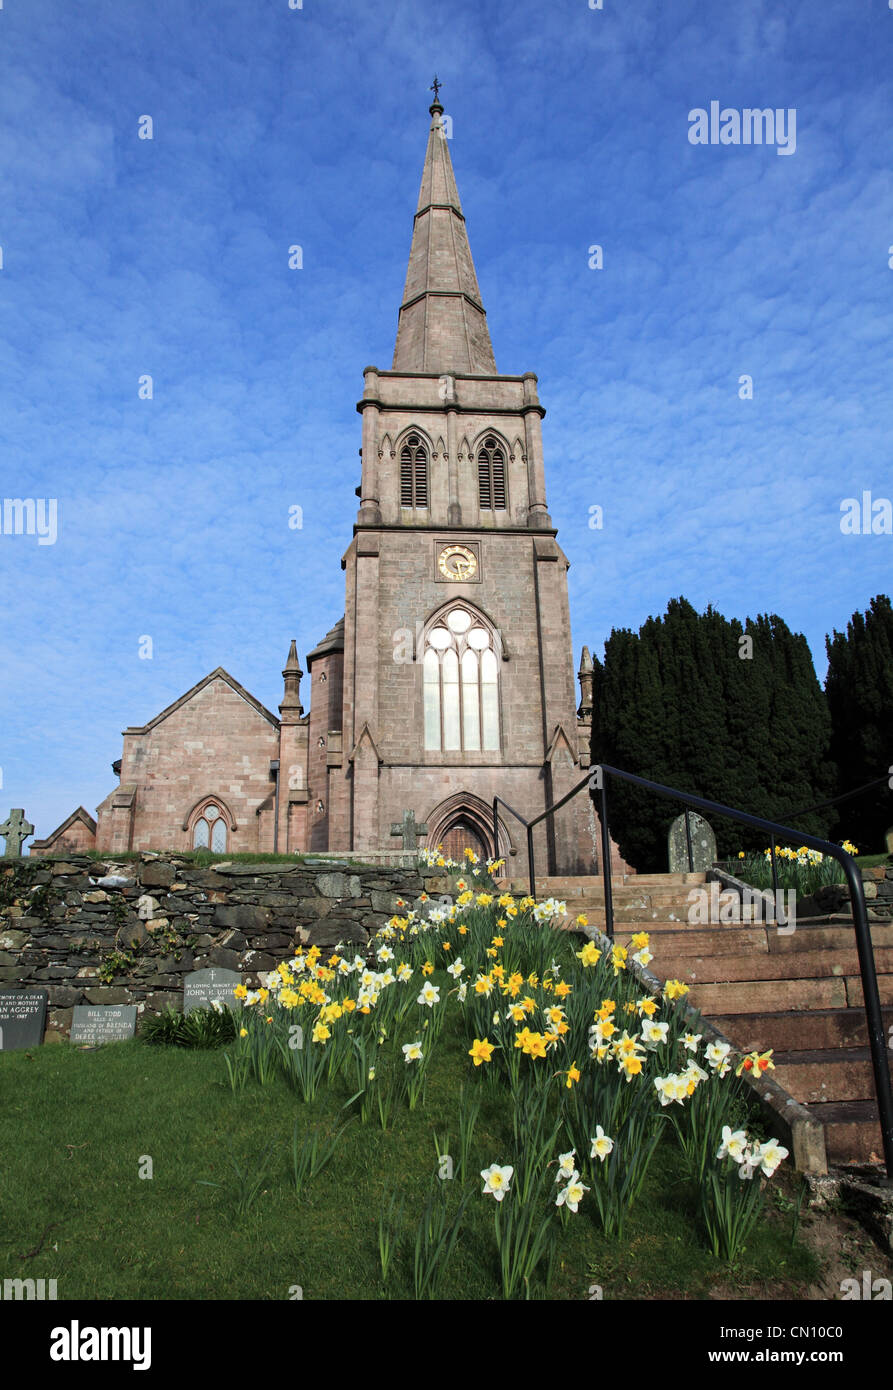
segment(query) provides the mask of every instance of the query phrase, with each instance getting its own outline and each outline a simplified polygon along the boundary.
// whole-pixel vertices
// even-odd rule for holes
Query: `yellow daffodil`
[[[495,1046],[486,1039],[483,1040],[475,1039],[473,1045],[468,1054],[472,1057],[475,1067],[479,1066],[483,1063],[489,1063]]]

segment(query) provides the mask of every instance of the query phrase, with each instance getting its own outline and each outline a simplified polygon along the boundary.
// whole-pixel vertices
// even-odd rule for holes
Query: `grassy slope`
[[[293,1121],[339,1126],[346,1093],[326,1093],[307,1106],[278,1078],[264,1090],[250,1083],[240,1098],[227,1088],[222,1054],[149,1047],[138,1041],[83,1052],[66,1044],[0,1055],[0,1277],[57,1278],[59,1299],[288,1299],[290,1286],[300,1284],[307,1299],[412,1297],[412,1243],[436,1163],[432,1133],[450,1134],[455,1154],[458,1078],[472,1070],[460,1037],[445,1037],[431,1067],[425,1105],[412,1113],[403,1107],[389,1132],[353,1121],[330,1164],[297,1199],[290,1185],[290,1146]],[[594,1208],[585,1201],[561,1238],[550,1297],[584,1299],[591,1282],[602,1284],[605,1299],[655,1296],[704,1297],[718,1281],[727,1293],[731,1273],[704,1249],[695,1230],[694,1195],[682,1177],[676,1146],[669,1137],[658,1150],[645,1191],[619,1246],[604,1240],[593,1223]],[[790,1218],[771,1213],[731,1278],[746,1297],[792,1297],[815,1270],[813,1259],[800,1245],[789,1246]],[[491,1201],[475,1194],[441,1297],[486,1299],[499,1296]],[[278,1141],[265,1189],[247,1216],[235,1216],[233,1193],[199,1184],[229,1178],[227,1140],[237,1158],[257,1162],[269,1141]],[[488,1091],[472,1151],[473,1175],[492,1161],[508,1162],[511,1127],[503,1094]],[[405,1198],[405,1238],[387,1288],[382,1285],[377,1244],[378,1211],[396,1184]],[[154,1160],[153,1180],[137,1177],[142,1154]],[[24,1260],[51,1225],[40,1254]],[[451,1201],[458,1202],[458,1181],[448,1185]]]

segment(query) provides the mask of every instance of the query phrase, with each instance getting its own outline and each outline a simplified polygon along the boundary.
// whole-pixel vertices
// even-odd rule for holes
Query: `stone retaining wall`
[[[233,862],[199,869],[176,855],[145,854],[139,861],[94,860],[86,857],[0,860],[0,988],[45,988],[49,994],[46,1041],[68,1035],[74,1005],[131,1003],[155,1013],[168,1005],[181,1009],[183,975],[213,964],[242,972],[249,987],[257,984],[257,974],[274,968],[301,944],[329,947],[340,941],[355,942],[360,950],[379,927],[422,893],[446,892],[449,884],[436,869],[372,867],[337,861],[250,864]],[[103,979],[114,952],[124,957],[110,979]]]

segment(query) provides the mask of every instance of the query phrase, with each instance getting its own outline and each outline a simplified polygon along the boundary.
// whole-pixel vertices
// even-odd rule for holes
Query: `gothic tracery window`
[[[425,749],[433,751],[490,751],[499,749],[498,670],[493,635],[470,610],[457,604],[427,634],[423,663]]]
[[[411,509],[428,507],[428,461],[427,452],[419,435],[411,433],[406,440],[401,451],[401,507]]]
[[[479,501],[481,510],[506,510],[505,464],[505,454],[499,442],[492,436],[488,435],[478,453]]]
[[[227,834],[226,823],[222,809],[214,803],[208,803],[202,810],[200,815],[195,821],[193,829],[193,848],[205,848],[217,853],[225,852],[227,847]]]

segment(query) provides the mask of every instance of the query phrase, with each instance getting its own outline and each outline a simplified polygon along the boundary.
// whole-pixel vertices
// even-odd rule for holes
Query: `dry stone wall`
[[[184,974],[213,965],[240,971],[249,987],[258,984],[258,973],[272,970],[300,945],[334,946],[338,942],[354,942],[361,953],[370,936],[404,905],[448,889],[447,881],[430,869],[366,867],[347,862],[223,863],[200,869],[176,855],[145,854],[140,860],[99,862],[86,856],[0,861],[0,988],[46,989],[49,996],[46,1042],[68,1035],[75,1005],[136,1004],[140,1012],[182,1007]]]

